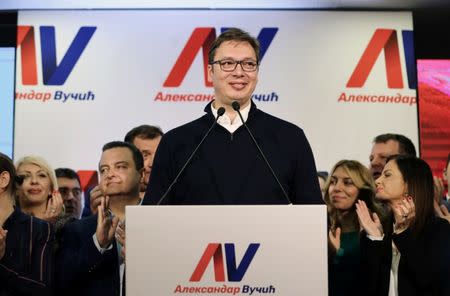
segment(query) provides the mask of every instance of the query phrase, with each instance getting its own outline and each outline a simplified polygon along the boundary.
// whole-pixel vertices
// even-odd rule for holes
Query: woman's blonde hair
[[[328,207],[331,227],[333,231],[338,227],[342,227],[342,216],[339,210],[335,208],[330,199],[329,190],[332,175],[338,168],[342,168],[348,174],[352,181],[359,191],[357,198],[357,200],[363,200],[371,212],[376,212],[381,220],[382,216],[382,206],[375,201],[375,183],[369,170],[359,162],[355,160],[342,160],[334,165],[328,178],[325,185],[325,191],[324,200]],[[351,209],[351,228],[359,229],[359,225],[354,204]]]
[[[39,156],[31,155],[30,156],[26,156],[20,159],[16,162],[16,170],[18,171],[20,167],[21,166],[27,164],[33,164],[40,167],[40,168],[46,172],[50,179],[51,183],[51,191],[56,190],[58,190],[58,186],[56,177],[54,169],[53,169],[45,159]]]

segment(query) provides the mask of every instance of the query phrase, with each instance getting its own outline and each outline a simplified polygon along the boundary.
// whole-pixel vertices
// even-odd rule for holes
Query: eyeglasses
[[[258,66],[258,62],[257,62],[253,60],[248,60],[236,61],[232,59],[223,59],[225,60],[220,60],[212,62],[211,64],[219,64],[220,67],[222,71],[227,72],[233,72],[236,68],[238,64],[240,64],[244,72],[253,72],[257,70]]]
[[[76,197],[81,195],[81,191],[82,192],[80,188],[75,188],[63,187],[59,187],[58,189],[61,195],[64,196],[68,196],[71,191],[72,193],[72,195]]]

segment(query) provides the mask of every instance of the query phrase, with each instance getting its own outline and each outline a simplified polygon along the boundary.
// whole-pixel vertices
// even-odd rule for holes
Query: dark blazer
[[[392,240],[401,254],[398,271],[398,288],[399,296],[425,296],[429,295],[438,296],[450,296],[450,224],[445,220],[431,216],[422,233],[418,235],[414,235],[409,229],[399,234],[392,234],[392,227],[387,231],[383,241],[372,241],[364,235],[361,241],[361,248],[362,256],[365,260],[366,289],[363,294],[366,295],[387,296],[389,291],[391,262],[392,258]]]
[[[7,295],[52,295],[53,271],[53,259],[54,233],[51,224],[34,217],[25,214],[17,208],[15,210],[5,222],[3,228],[8,231],[6,242],[6,247],[5,254],[0,261],[0,296]]]
[[[57,281],[58,295],[81,295],[86,296],[91,295],[95,296],[108,295],[120,295],[120,277],[117,246],[115,240],[113,242],[113,248],[101,254],[95,245],[93,240],[93,236],[96,231],[97,221],[97,216],[95,215],[68,224],[63,228],[60,245],[57,255]]]

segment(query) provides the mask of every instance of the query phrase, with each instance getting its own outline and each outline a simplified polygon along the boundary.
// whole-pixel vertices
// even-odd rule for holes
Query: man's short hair
[[[107,143],[103,146],[102,151],[104,152],[111,149],[116,148],[126,148],[130,150],[131,151],[135,166],[136,170],[138,171],[142,170],[144,166],[144,162],[143,157],[141,153],[136,146],[131,143],[119,141],[113,141],[108,143]]]
[[[134,139],[138,137],[144,139],[150,139],[150,140],[163,136],[163,132],[160,128],[156,126],[146,125],[140,125],[130,130],[126,135],[124,139],[124,141],[129,143],[133,143]]]
[[[382,134],[375,137],[373,141],[375,143],[385,143],[391,140],[395,141],[399,143],[399,154],[404,155],[416,156],[416,150],[414,145],[410,139],[404,136],[399,134],[394,134],[389,133],[385,134]]]
[[[223,43],[228,41],[247,42],[251,45],[255,52],[257,62],[259,65],[260,57],[260,46],[259,41],[248,33],[238,28],[230,28],[224,32],[217,37],[213,42],[209,51],[208,58],[208,63],[211,64],[214,62],[215,54],[218,47]]]
[[[81,183],[80,179],[77,173],[73,170],[69,168],[59,168],[55,169],[56,178],[63,178],[72,179],[76,179],[80,185]]]

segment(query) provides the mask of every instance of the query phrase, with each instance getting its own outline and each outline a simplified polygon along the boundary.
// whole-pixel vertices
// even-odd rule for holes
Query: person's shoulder
[[[428,232],[432,234],[430,235],[435,238],[439,237],[446,238],[444,239],[450,243],[450,223],[446,220],[439,217],[433,216],[428,224],[427,223]]]
[[[293,123],[275,116],[265,112],[259,109],[258,108],[255,112],[255,116],[261,120],[263,120],[265,125],[271,126],[280,129],[280,128],[289,131],[301,134],[303,134],[303,129]]]
[[[203,127],[208,127],[208,114],[206,114],[194,120],[177,127],[174,128],[165,133],[162,139],[162,140],[167,141],[171,141],[175,140],[189,136],[191,136],[194,134],[201,133],[203,129]]]
[[[307,141],[308,141],[304,132],[302,128],[301,128],[295,124],[275,116],[267,113],[258,109],[255,113],[255,127],[260,130],[264,130],[264,134],[270,134],[277,138],[283,139],[287,139],[291,142],[292,146],[304,146]]]

